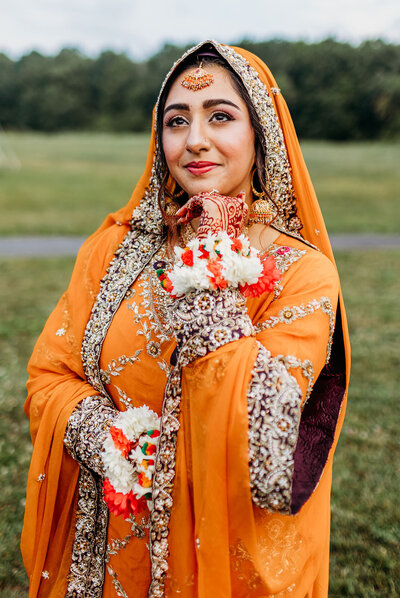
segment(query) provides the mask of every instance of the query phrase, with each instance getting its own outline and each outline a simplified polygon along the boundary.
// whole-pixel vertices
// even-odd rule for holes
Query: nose
[[[203,124],[200,119],[194,119],[189,126],[188,131],[186,142],[186,148],[189,152],[197,154],[203,151],[208,151],[210,148],[210,142],[206,134],[206,128]]]

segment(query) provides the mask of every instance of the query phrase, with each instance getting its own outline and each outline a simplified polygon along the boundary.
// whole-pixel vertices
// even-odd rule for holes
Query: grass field
[[[400,326],[398,315],[400,280],[396,274],[400,261],[400,252],[338,253],[338,263],[342,278],[352,340],[353,366],[347,417],[335,460],[332,517],[331,597],[377,598],[398,596],[400,591],[400,568],[398,556],[400,537],[398,523],[399,424],[398,407],[400,380],[400,363],[398,345]],[[22,410],[25,393],[26,363],[34,342],[49,312],[64,288],[73,264],[71,259],[3,260],[0,265],[5,283],[1,288],[0,302],[4,311],[0,332],[0,402],[1,420],[0,481],[2,490],[0,501],[2,516],[0,527],[0,595],[6,597],[26,597],[26,580],[19,554],[19,537],[23,513],[26,474],[30,456],[30,445],[27,421]]]
[[[0,208],[1,212],[0,235],[48,234],[88,235],[101,223],[107,213],[117,209],[127,202],[144,165],[148,146],[148,137],[144,135],[93,134],[81,133],[54,135],[14,133],[7,137],[23,165],[19,172],[0,168]],[[302,147],[330,232],[361,232],[398,233],[400,229],[400,144],[388,143],[351,143],[303,142]]]
[[[347,309],[352,343],[352,375],[347,416],[335,459],[332,504],[331,598],[393,598],[400,595],[398,500],[400,422],[398,412],[400,373],[399,337],[400,251],[339,252],[337,257]],[[23,164],[21,171],[0,171],[1,222],[0,235],[27,234],[89,234],[101,221],[107,212],[117,208],[127,200],[143,165],[147,142],[146,136],[116,135],[72,135],[54,136],[14,134],[9,137]],[[0,260],[2,279],[0,290],[1,319],[0,324],[0,507],[0,596],[6,598],[26,598],[27,582],[19,552],[19,537],[22,523],[26,477],[31,451],[27,420],[23,412],[27,361],[35,341],[50,311],[65,287],[73,265],[71,258]],[[400,150],[391,144],[352,144],[304,143],[303,147],[331,232],[399,232],[400,204],[398,200],[399,178],[394,164],[399,162]],[[78,205],[80,217],[74,215]]]

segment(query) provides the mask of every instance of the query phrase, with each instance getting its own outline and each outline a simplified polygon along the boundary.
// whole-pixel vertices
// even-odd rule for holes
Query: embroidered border
[[[107,394],[104,387],[99,368],[99,361],[102,345],[109,326],[126,292],[159,248],[164,239],[151,234],[145,235],[136,231],[129,231],[117,250],[114,258],[108,268],[107,272],[100,285],[100,289],[84,334],[81,352],[85,374],[90,384],[97,390],[103,394]]]
[[[102,493],[100,480],[96,480],[90,471],[82,467],[79,478],[78,505],[76,516],[76,528],[72,554],[72,560],[68,576],[68,584],[66,598],[86,598],[90,596],[94,598],[101,598],[103,586],[105,561],[105,537],[98,535],[98,530],[107,530],[108,512],[106,505],[101,499]]]
[[[150,524],[150,550],[152,579],[148,594],[148,598],[161,598],[164,594],[165,575],[168,568],[168,529],[172,505],[173,482],[175,475],[175,460],[177,435],[179,428],[179,422],[181,391],[181,370],[182,364],[178,362],[171,374],[166,387],[162,415],[162,424],[153,479],[153,493],[154,507],[151,513]]]
[[[327,345],[326,360],[326,364],[328,363],[330,358],[335,324],[335,313],[328,297],[322,296],[319,300],[314,299],[307,303],[296,306],[285,307],[279,312],[277,316],[271,316],[267,319],[259,323],[255,327],[256,334],[268,329],[273,328],[281,323],[290,324],[297,320],[313,314],[320,309],[324,313],[329,316],[329,336]]]
[[[73,458],[91,470],[101,475],[103,474],[103,465],[100,456],[101,450],[109,428],[112,424],[117,412],[114,406],[108,398],[101,396],[92,396],[84,399],[76,406],[69,418],[64,437],[64,445]]]
[[[291,496],[294,468],[294,453],[296,448],[301,414],[301,391],[295,379],[276,358],[272,358],[270,352],[258,341],[259,350],[252,372],[252,377],[248,392],[249,438],[249,458],[250,486],[254,503],[260,507],[286,514],[290,513]]]
[[[119,246],[100,285],[100,289],[84,334],[81,351],[83,366],[88,382],[107,399],[111,401],[104,387],[99,366],[100,353],[104,339],[112,319],[124,297],[126,292],[163,242],[163,237],[157,237],[152,233],[138,235],[137,231],[129,231]],[[93,598],[101,598],[104,579],[104,569],[108,516],[108,509],[102,498],[101,482],[95,478],[89,471],[82,467],[78,485],[78,505],[75,535],[72,553],[72,562],[68,577],[69,581],[67,598],[83,598],[89,595]]]

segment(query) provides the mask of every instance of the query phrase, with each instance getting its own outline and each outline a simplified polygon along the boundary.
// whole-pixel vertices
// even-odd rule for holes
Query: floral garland
[[[147,507],[152,510],[152,481],[155,465],[154,455],[158,444],[160,432],[160,417],[146,406],[136,408],[129,408],[125,411],[118,414],[104,441],[101,456],[104,468],[105,476],[103,484],[104,499],[110,511],[127,520]]]
[[[167,270],[165,262],[158,261],[153,265],[163,288],[170,293],[173,298],[178,298],[193,290],[210,290],[223,289],[227,287],[239,288],[244,295],[255,297],[273,290],[275,282],[281,279],[282,274],[277,267],[273,256],[261,256],[255,248],[250,246],[250,240],[243,234],[236,238],[231,238],[224,230],[215,235],[210,234],[204,239],[193,238],[185,248],[178,247],[174,249],[176,260],[172,269]]]

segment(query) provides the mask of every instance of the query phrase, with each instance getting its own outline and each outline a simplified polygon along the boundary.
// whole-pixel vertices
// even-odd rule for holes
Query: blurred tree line
[[[141,62],[134,62],[124,54],[104,50],[96,59],[88,58],[75,49],[64,49],[56,56],[44,56],[35,51],[15,61],[0,53],[0,124],[6,128],[40,130],[49,132],[74,129],[126,131],[144,131],[150,128],[152,110],[162,81],[171,65],[187,48],[166,44],[158,53]],[[392,138],[400,136],[400,45],[387,44],[382,41],[367,41],[356,47],[328,39],[318,43],[293,42],[277,40],[262,42],[241,41],[240,45],[261,57],[271,69],[291,110],[298,133],[303,138],[320,138],[337,140]]]

